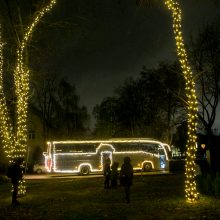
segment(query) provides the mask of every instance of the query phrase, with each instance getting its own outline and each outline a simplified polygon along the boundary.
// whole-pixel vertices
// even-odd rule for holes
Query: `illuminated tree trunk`
[[[183,40],[182,32],[181,27],[181,10],[179,4],[174,0],[164,0],[165,4],[172,13],[173,23],[173,29],[176,41],[177,53],[181,66],[185,80],[185,87],[187,99],[188,107],[187,105],[188,113],[188,132],[187,149],[187,153],[185,171],[186,178],[185,183],[185,191],[186,197],[188,201],[193,201],[198,198],[198,194],[196,189],[195,174],[195,164],[196,144],[196,140],[197,112],[198,110],[196,97],[195,86],[191,69],[188,60]]]
[[[15,94],[17,99],[16,108],[16,121],[17,125],[16,127],[16,131],[14,131],[10,121],[9,112],[7,108],[5,94],[4,96],[3,81],[3,45],[0,32],[0,129],[4,147],[5,152],[10,159],[10,163],[16,158],[24,158],[26,153],[27,145],[27,116],[28,106],[29,84],[29,71],[23,62],[24,51],[31,36],[36,26],[44,15],[51,10],[53,6],[56,2],[56,0],[50,0],[47,6],[37,13],[33,21],[26,31],[23,39],[18,46],[16,64],[14,74]],[[25,191],[24,180],[21,180],[19,187],[19,195],[25,194],[26,190]]]
[[[8,112],[6,103],[6,99],[4,95],[3,82],[3,44],[1,34],[1,24],[0,27],[0,128],[3,145],[4,150],[5,152],[8,156],[12,155],[13,151],[13,145],[14,147],[12,131],[12,126],[10,123],[9,113]]]

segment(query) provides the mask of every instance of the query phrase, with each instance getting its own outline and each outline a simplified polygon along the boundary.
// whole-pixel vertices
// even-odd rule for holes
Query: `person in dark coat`
[[[104,187],[105,189],[110,188],[110,180],[111,170],[110,168],[111,162],[110,158],[107,158],[104,163],[104,171],[103,169],[104,173],[104,177],[105,177],[104,183]]]
[[[128,204],[129,202],[130,204],[130,187],[133,183],[133,168],[130,162],[131,162],[130,158],[129,157],[125,157],[124,160],[124,162],[121,167],[120,176],[120,181],[122,186],[124,186],[125,192],[125,198]]]
[[[12,205],[17,205],[20,203],[17,200],[18,193],[18,189],[19,181],[22,180],[23,176],[23,168],[21,166],[23,162],[23,159],[21,158],[19,158],[15,160],[15,162],[11,165],[10,165],[7,172],[7,176],[11,179],[12,187],[13,185],[12,201]]]
[[[117,188],[118,174],[118,169],[119,163],[118,162],[114,162],[111,168],[111,172],[110,176],[111,182],[111,187],[113,188]]]

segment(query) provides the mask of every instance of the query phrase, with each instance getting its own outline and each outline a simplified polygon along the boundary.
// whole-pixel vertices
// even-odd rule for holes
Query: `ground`
[[[5,183],[0,185],[0,220],[22,219],[26,220],[37,219],[44,219],[51,220],[55,219],[96,220],[110,219],[115,220],[125,220],[170,219],[220,219],[220,199],[216,198],[212,195],[208,196],[201,196],[197,202],[191,203],[186,202],[184,195],[184,174],[173,174],[171,175],[151,175],[141,176],[139,175],[134,177],[134,183],[131,189],[131,203],[127,204],[124,199],[124,191],[122,186],[115,189],[104,189],[103,184],[104,180],[103,177],[85,178],[73,178],[59,179],[53,178],[41,180],[27,180],[27,195],[19,199],[21,205],[13,208],[10,204],[11,200],[10,189],[10,183]]]

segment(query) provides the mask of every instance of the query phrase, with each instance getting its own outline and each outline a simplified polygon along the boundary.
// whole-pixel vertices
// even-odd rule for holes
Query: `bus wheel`
[[[88,175],[90,173],[90,169],[89,166],[82,166],[80,170],[80,174],[83,175]]]
[[[152,166],[151,163],[145,163],[143,167],[143,171],[148,172],[152,170]]]

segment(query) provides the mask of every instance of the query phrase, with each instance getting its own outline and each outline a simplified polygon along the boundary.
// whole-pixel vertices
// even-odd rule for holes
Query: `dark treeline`
[[[96,121],[94,135],[98,137],[153,137],[162,139],[166,139],[166,141],[170,141],[176,127],[182,124],[186,119],[184,99],[184,80],[179,66],[176,62],[172,64],[162,63],[156,69],[146,69],[144,66],[139,77],[135,79],[130,78],[126,80],[124,84],[117,88],[113,97],[108,97],[103,100],[101,104],[97,105],[94,109],[94,114]]]
[[[31,99],[31,103],[32,109],[35,108],[42,119],[44,140],[53,139],[61,139],[70,138],[68,139],[77,138],[81,138],[85,137],[89,130],[89,117],[86,106],[80,106],[80,98],[76,90],[75,86],[68,82],[63,78],[58,77],[56,74],[48,74],[42,75],[40,79],[38,75],[36,80],[33,80],[33,89],[34,93]]]

